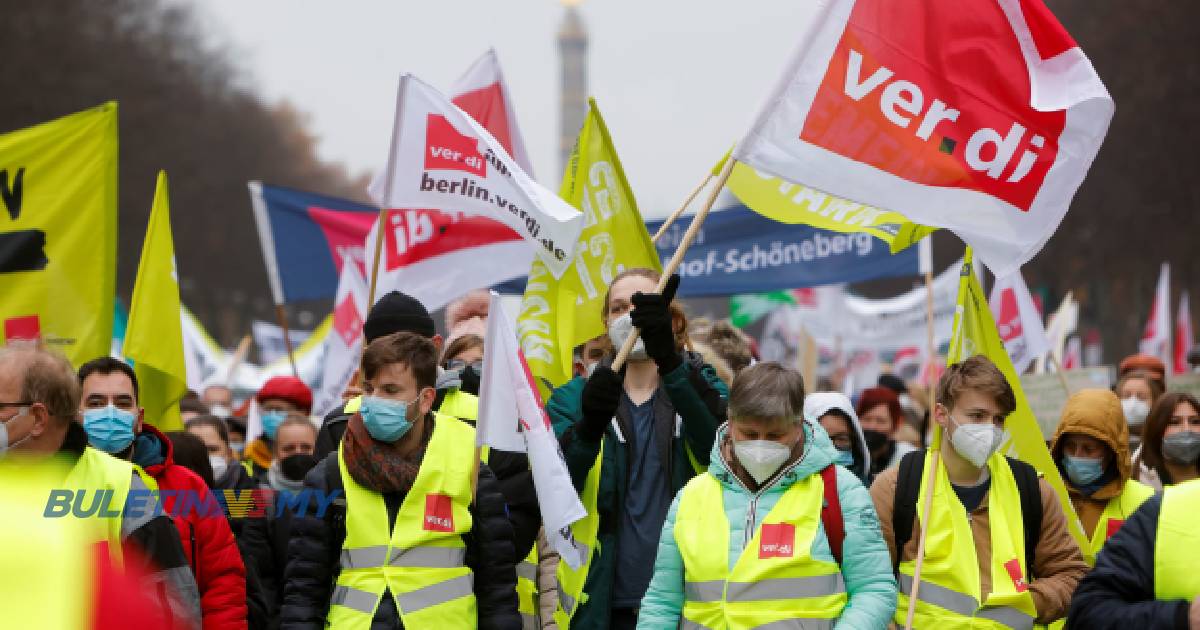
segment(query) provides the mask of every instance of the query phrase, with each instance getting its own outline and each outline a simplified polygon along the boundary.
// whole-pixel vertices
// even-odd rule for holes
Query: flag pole
[[[916,555],[911,592],[910,590],[905,626],[905,630],[912,630],[922,571],[927,537],[928,527],[924,525],[928,523],[934,489],[934,483],[938,474],[939,458],[940,452],[943,445],[939,429],[935,441],[938,445],[938,449],[930,449],[931,462],[924,489],[925,493],[920,520],[921,528]],[[904,549],[896,549],[897,558],[901,557]],[[933,412],[932,407],[929,412],[931,421]]]
[[[235,373],[247,355],[252,339],[252,335],[245,335],[240,341],[230,359],[227,368],[225,383],[226,387],[231,389]]]
[[[282,330],[285,346],[287,350],[287,355],[291,368],[294,377],[299,378],[298,371],[294,356],[292,345],[290,341],[290,335],[287,317],[283,304],[276,304],[276,314]]]
[[[660,238],[665,234],[668,229],[685,211],[695,198],[707,185],[712,180],[713,176],[711,170],[702,182],[696,187],[691,192],[679,208],[678,208],[668,216],[662,225],[651,238],[651,243],[657,243]]]
[[[931,246],[932,234],[925,237],[931,241],[927,246],[929,250],[924,266],[924,274],[926,289],[927,346],[928,356],[928,364],[932,365],[936,358],[934,319],[933,279]],[[928,422],[933,422],[933,410],[936,403],[936,383],[928,383],[929,390],[928,395]]]
[[[731,156],[726,162],[718,177],[715,186],[711,191],[703,207],[697,212],[674,253],[664,270],[657,287],[657,291],[661,293],[664,289],[669,279],[675,272],[681,263],[686,252],[698,234],[699,230],[729,177],[736,160]],[[620,371],[640,334],[639,330],[635,327],[620,349],[611,366],[612,371]]]

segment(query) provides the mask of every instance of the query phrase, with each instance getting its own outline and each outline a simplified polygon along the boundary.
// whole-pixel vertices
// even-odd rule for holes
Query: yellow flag
[[[733,167],[726,186],[739,200],[752,210],[770,219],[787,224],[804,224],[827,230],[846,233],[863,232],[873,235],[888,243],[892,254],[905,249],[936,229],[911,222],[902,214],[865,205],[843,199],[760,172],[750,166],[739,162]],[[714,175],[718,174],[729,157],[728,153],[713,169]]]
[[[21,339],[39,338],[48,346],[62,352],[76,365],[110,353],[114,310],[117,222],[117,103],[110,102],[95,108],[0,136],[0,335],[0,344]]]
[[[1015,393],[1017,408],[1007,419],[1005,425],[1005,441],[1001,446],[1002,451],[1033,466],[1055,490],[1068,521],[1069,530],[1083,549],[1089,544],[1088,538],[1074,509],[1060,474],[1045,443],[1043,435],[1030,408],[1008,354],[1001,340],[987,301],[974,271],[972,249],[967,247],[961,278],[951,341],[948,353],[948,364],[954,364],[975,355],[983,355],[992,361],[1002,372]]]
[[[133,361],[140,386],[139,402],[144,409],[146,420],[163,431],[183,429],[178,404],[187,391],[181,317],[181,308],[170,219],[168,186],[166,173],[160,171],[133,294],[123,354]]]
[[[613,278],[625,268],[646,267],[661,271],[660,260],[647,232],[606,127],[594,100],[589,99],[589,110],[565,172],[559,196],[584,213],[584,227],[577,245],[575,259],[558,281],[541,262],[535,259],[530,272],[517,325],[523,353],[545,396],[548,388],[562,385],[572,377],[572,351],[576,346],[605,332],[601,314],[604,296]]]

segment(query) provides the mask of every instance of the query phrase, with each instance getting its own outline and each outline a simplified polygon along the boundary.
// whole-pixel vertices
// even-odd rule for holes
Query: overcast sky
[[[444,90],[488,47],[495,47],[511,91],[521,129],[539,181],[556,191],[562,174],[558,162],[560,68],[556,37],[565,9],[555,0],[482,1],[454,0],[191,0],[215,44],[225,47],[257,92],[270,103],[285,99],[310,116],[310,128],[318,137],[321,158],[346,163],[354,173],[379,170],[384,162],[392,124],[397,76],[407,70]],[[746,128],[780,74],[811,12],[810,2],[773,2],[606,0],[582,3],[581,10],[589,36],[588,87],[604,115],[644,217],[669,214]]]

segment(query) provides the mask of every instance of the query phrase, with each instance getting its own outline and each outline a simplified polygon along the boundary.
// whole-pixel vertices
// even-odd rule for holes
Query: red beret
[[[1154,356],[1146,354],[1136,354],[1125,358],[1120,362],[1118,372],[1119,377],[1127,372],[1134,370],[1143,370],[1149,372],[1161,381],[1165,376],[1166,369],[1162,360]]]
[[[299,379],[292,376],[276,376],[268,380],[261,388],[255,398],[260,403],[270,399],[280,399],[288,401],[296,405],[306,414],[310,413],[313,401],[312,391]]]
[[[867,412],[881,404],[887,405],[890,414],[893,420],[894,426],[898,425],[904,417],[898,396],[892,389],[885,387],[874,387],[863,390],[860,395],[856,409],[856,413],[860,418]]]

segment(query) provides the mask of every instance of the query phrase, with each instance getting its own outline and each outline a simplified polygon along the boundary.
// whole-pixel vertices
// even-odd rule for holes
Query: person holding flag
[[[905,625],[922,527],[928,529],[913,628],[955,627],[970,620],[982,628],[1030,628],[1034,622],[1049,623],[1065,615],[1074,588],[1087,569],[1054,489],[1028,464],[1000,453],[1006,418],[1018,407],[1014,392],[1001,370],[983,354],[950,365],[938,383],[933,418],[939,429],[930,451],[921,450],[904,457],[899,467],[885,471],[872,484],[871,493],[900,581],[900,595],[895,622]],[[935,475],[927,516],[924,511],[928,475]]]
[[[661,294],[655,292],[660,277],[657,271],[633,267],[616,275],[604,296],[602,316],[614,349],[622,346],[636,325],[641,334],[626,365],[619,372],[612,370],[613,354],[605,357],[588,378],[577,377],[555,390],[545,406],[560,440],[572,482],[580,493],[589,516],[598,519],[590,539],[577,540],[584,546],[605,551],[591,554],[580,568],[559,565],[559,600],[566,605],[554,615],[559,628],[632,628],[651,577],[653,558],[672,497],[693,477],[708,467],[718,425],[725,421],[727,388],[698,354],[684,350],[687,339],[687,318],[673,300],[679,277],[672,277]]]
[[[305,488],[315,491],[310,507],[316,508],[316,498],[343,494],[345,503],[294,518],[281,613],[282,628],[473,628],[517,630],[522,627],[517,608],[514,547],[503,496],[491,468],[475,459],[475,429],[456,418],[435,412],[438,351],[429,338],[407,331],[376,338],[365,349],[361,364],[364,394],[358,410],[350,417],[338,450],[323,459],[305,478]]]

